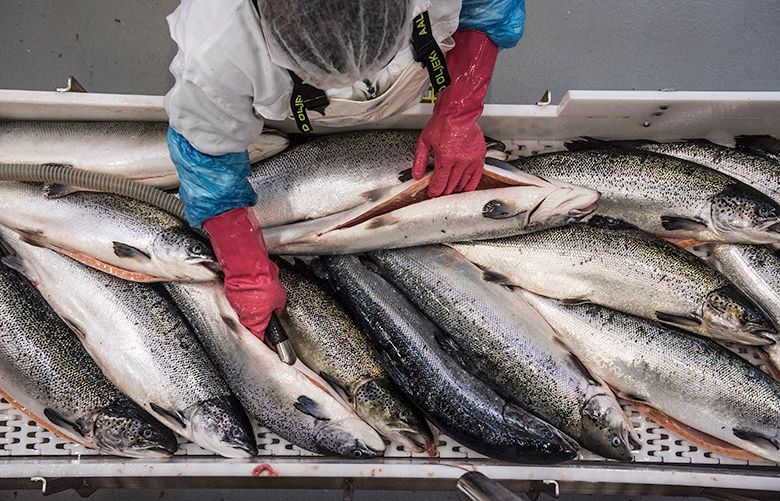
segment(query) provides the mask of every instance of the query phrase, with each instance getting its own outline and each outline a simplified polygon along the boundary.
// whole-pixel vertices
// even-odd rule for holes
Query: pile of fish
[[[289,299],[281,320],[299,359],[286,366],[272,349],[244,328],[222,292],[219,268],[207,241],[178,219],[142,202],[79,189],[0,180],[0,395],[51,431],[71,441],[112,454],[134,457],[168,457],[178,449],[174,433],[224,457],[247,458],[259,452],[252,418],[287,441],[309,451],[358,459],[382,455],[388,446],[435,455],[438,434],[445,434],[482,455],[508,461],[546,464],[572,460],[584,449],[608,459],[628,461],[642,444],[624,409],[625,402],[693,444],[731,457],[780,461],[780,259],[772,246],[780,243],[780,142],[769,137],[740,137],[733,149],[701,140],[676,142],[576,140],[562,150],[505,162],[489,158],[478,191],[428,199],[429,174],[416,181],[410,174],[418,131],[356,131],[314,138],[283,151],[277,134],[256,150],[277,153],[253,165],[250,181],[261,196],[255,211]],[[111,173],[164,188],[175,187],[175,174],[164,150],[165,127],[159,124],[2,122],[0,126],[0,162],[58,163],[80,169]],[[767,373],[729,350],[723,343],[761,351]]]

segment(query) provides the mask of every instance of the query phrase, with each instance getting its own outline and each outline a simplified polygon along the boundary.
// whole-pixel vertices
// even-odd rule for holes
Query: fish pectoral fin
[[[702,325],[702,319],[692,315],[681,315],[658,311],[656,311],[655,315],[658,321],[682,327],[695,328]]]
[[[376,229],[384,227],[396,225],[400,222],[399,218],[390,214],[386,214],[384,215],[378,216],[369,221],[365,229]]]
[[[780,444],[777,438],[769,437],[759,432],[734,428],[732,431],[737,438],[747,441],[763,449],[776,450],[780,450]]]
[[[335,392],[343,399],[348,402],[352,402],[352,398],[350,397],[348,393],[342,385],[326,372],[320,370],[319,376],[330,385]]]
[[[80,191],[78,188],[58,183],[51,183],[43,185],[43,193],[45,197],[51,199],[55,199],[62,198],[70,194]]]
[[[620,219],[596,214],[592,216],[587,222],[587,225],[596,228],[614,230],[640,230],[637,226]]]
[[[558,299],[559,303],[565,306],[578,306],[592,303],[586,298],[579,298],[574,297],[570,298]]]
[[[368,202],[375,202],[384,198],[396,188],[396,186],[390,186],[388,187],[378,188],[364,192],[360,195]]]
[[[19,256],[13,255],[5,255],[0,258],[0,263],[11,269],[16,271],[24,276],[29,280],[33,282],[33,278],[27,273],[22,260]]]
[[[234,319],[224,315],[221,316],[222,321],[226,324],[229,330],[235,334],[239,334],[241,331],[239,325]]]
[[[61,316],[61,318],[71,331],[75,333],[78,338],[83,341],[87,338],[84,332],[75,322],[70,319],[66,317]]]
[[[37,247],[47,247],[48,241],[42,231],[27,230],[19,229],[13,229],[19,236],[21,241],[30,245]]]
[[[701,231],[707,228],[707,225],[699,221],[696,221],[688,218],[669,216],[661,216],[662,227],[666,230],[671,231],[679,230],[690,231]]]
[[[506,219],[515,217],[528,211],[518,209],[513,203],[496,199],[487,202],[483,207],[482,212],[483,217],[493,219]]]
[[[602,381],[596,378],[591,372],[574,353],[570,352],[569,351],[569,355],[572,362],[578,369],[581,373],[581,374],[587,378],[592,386],[603,386]]]
[[[438,330],[436,334],[435,338],[440,347],[447,355],[455,360],[459,364],[464,367],[468,367],[468,365],[461,353],[461,347],[457,344],[455,340],[442,331]]]
[[[326,415],[315,401],[306,395],[300,395],[294,405],[297,410],[318,420],[329,421],[330,417]]]
[[[482,270],[482,279],[488,282],[491,282],[503,285],[513,285],[513,281],[507,276],[500,273],[488,270]]]
[[[701,259],[707,259],[711,258],[714,251],[714,244],[710,243],[700,243],[689,246],[685,249],[697,257]]]
[[[50,408],[45,408],[44,413],[45,417],[52,423],[62,428],[69,428],[76,432],[79,436],[83,437],[87,436],[82,426],[67,419],[60,413]]]
[[[119,242],[113,241],[113,248],[115,255],[121,258],[126,258],[144,261],[150,261],[151,259],[149,254],[135,247]]]
[[[186,428],[185,419],[181,412],[175,411],[171,411],[160,406],[154,402],[150,402],[149,405],[152,410],[156,413],[160,415],[168,418],[172,420],[178,424],[182,428]]]

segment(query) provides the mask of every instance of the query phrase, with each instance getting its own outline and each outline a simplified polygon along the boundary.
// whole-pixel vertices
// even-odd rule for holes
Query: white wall
[[[526,35],[517,48],[502,53],[488,99],[492,103],[534,103],[547,88],[552,89],[556,102],[566,89],[643,89],[675,88],[681,90],[780,90],[780,0],[527,0],[528,19]],[[174,0],[0,0],[0,88],[51,89],[64,84],[68,75],[73,73],[90,91],[163,95],[172,83],[166,68],[175,50],[163,18],[179,3]]]

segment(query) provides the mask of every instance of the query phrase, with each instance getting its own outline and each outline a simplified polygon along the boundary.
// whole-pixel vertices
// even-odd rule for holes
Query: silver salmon
[[[726,175],[687,161],[643,151],[629,151],[614,147],[594,150],[551,153],[518,159],[512,163],[522,170],[541,177],[557,179],[597,190],[602,194],[596,214],[626,221],[647,232],[666,237],[735,243],[780,243],[780,206],[771,199],[753,188]]]
[[[0,238],[13,249],[14,255],[3,260],[25,274],[55,311],[76,334],[105,375],[120,390],[170,428],[206,449],[227,457],[248,457],[257,453],[253,429],[243,409],[174,305],[153,285],[125,281],[85,266],[56,252],[24,243],[11,231],[0,228]]]
[[[265,426],[283,438],[307,450],[325,454],[336,454],[355,459],[381,455],[385,448],[383,440],[350,409],[330,395],[326,389],[300,369],[300,365],[293,367],[284,364],[273,351],[240,324],[238,317],[225,298],[221,284],[212,283],[167,283],[166,287],[186,317],[217,366],[247,410]]]
[[[178,448],[174,434],[115,388],[105,377],[87,353],[75,335],[51,309],[30,283],[18,273],[0,265],[0,395],[50,431],[70,441],[111,454],[129,457],[154,458],[171,456]]]
[[[677,422],[772,461],[780,462],[780,384],[745,360],[710,340],[690,335],[596,305],[564,305],[558,301],[522,291],[522,295],[548,320],[564,342],[593,373],[615,389],[623,397],[658,410]]]
[[[279,259],[280,279],[287,294],[287,303],[285,313],[281,318],[297,354],[306,365],[314,370],[346,397],[360,416],[379,432],[393,442],[402,444],[406,449],[415,452],[421,452],[432,446],[433,437],[424,419],[414,407],[399,391],[376,359],[365,335],[326,289],[321,286],[309,270],[302,270],[303,264],[291,265]]]
[[[631,230],[611,230],[581,225],[573,225],[532,234],[490,241],[457,243],[451,245],[473,262],[486,270],[486,278],[505,284],[521,287],[545,296],[576,302],[592,302],[647,319],[660,321],[705,336],[739,343],[759,345],[771,344],[776,334],[775,328],[763,312],[722,275],[688,253],[665,241]]]
[[[209,244],[182,221],[150,205],[124,197],[100,193],[75,193],[64,198],[50,199],[43,195],[42,185],[12,182],[0,182],[0,224],[18,232],[28,242],[54,250],[69,256],[82,263],[124,279],[142,282],[177,280],[205,281],[215,279],[218,266]]]
[[[542,179],[535,176],[488,165],[482,182],[486,189],[429,199],[425,195],[431,174],[420,180],[410,181],[378,193],[375,199],[351,210],[318,219],[266,229],[263,234],[270,253],[297,255],[342,254],[456,241],[490,238],[525,233],[562,225],[584,218],[594,210],[599,199],[599,192],[566,183]]]

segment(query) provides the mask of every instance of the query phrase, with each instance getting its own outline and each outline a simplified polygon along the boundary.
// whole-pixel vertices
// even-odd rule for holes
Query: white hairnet
[[[412,4],[410,0],[387,0],[381,1],[351,0],[260,0],[258,4],[263,30],[271,56],[274,62],[295,72],[307,83],[323,89],[345,86],[372,76],[388,64],[403,46],[410,42],[412,23]]]

